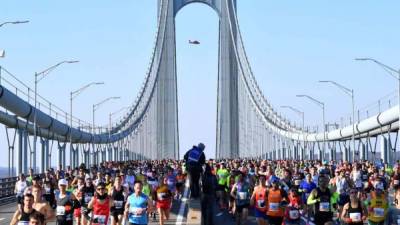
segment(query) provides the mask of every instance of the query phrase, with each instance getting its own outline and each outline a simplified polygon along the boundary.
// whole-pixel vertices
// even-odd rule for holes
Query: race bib
[[[362,181],[358,180],[356,182],[356,187],[358,188],[362,188],[363,186],[363,185]]]
[[[29,221],[19,221],[17,225],[29,225]]]
[[[398,180],[394,180],[394,185],[399,185],[400,181]]]
[[[114,201],[114,205],[116,209],[121,209],[123,206],[123,201]]]
[[[384,217],[384,209],[382,208],[374,208],[374,213],[375,217]]]
[[[269,211],[279,211],[279,203],[270,203],[269,206]]]
[[[246,200],[247,198],[247,192],[238,192],[239,201],[240,200]]]
[[[257,200],[257,204],[258,208],[265,208],[265,200]]]
[[[45,189],[45,193],[48,194],[50,194],[51,189],[47,187]]]
[[[299,215],[299,210],[291,210],[290,209],[289,214],[290,219],[294,220],[292,219],[298,219],[300,214]]]
[[[94,215],[93,219],[95,220],[93,221],[97,221],[97,224],[104,225],[105,225],[107,221],[106,220],[106,216],[104,215]]]
[[[167,185],[169,186],[173,186],[174,184],[174,182],[172,181],[167,181]]]
[[[368,179],[368,175],[363,175],[363,179],[366,180]]]
[[[92,197],[93,196],[85,195],[84,200],[85,203],[89,203],[91,201]]]
[[[65,206],[57,206],[56,211],[57,216],[64,216],[65,214]]]
[[[296,186],[299,186],[301,182],[301,180],[295,180],[295,182],[294,182]]]
[[[330,210],[330,203],[328,202],[320,202],[319,209],[320,211],[325,212],[329,212]]]
[[[165,200],[167,195],[166,193],[157,193],[157,196],[158,200]]]
[[[361,221],[361,213],[357,212],[355,213],[349,213],[349,215],[350,219],[354,222],[357,222]]]
[[[136,207],[131,207],[130,209],[130,213],[131,213],[133,217],[141,217],[143,213],[142,210],[142,208]]]

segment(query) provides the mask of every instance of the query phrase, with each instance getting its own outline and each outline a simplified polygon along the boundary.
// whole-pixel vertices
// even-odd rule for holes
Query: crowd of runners
[[[181,161],[171,160],[161,160],[159,161],[129,161],[120,163],[114,162],[105,162],[98,166],[88,168],[83,164],[78,168],[70,168],[54,170],[49,168],[43,175],[35,175],[31,169],[29,176],[20,175],[15,187],[18,205],[10,224],[26,225],[31,224],[42,225],[55,220],[58,225],[93,225],[148,224],[149,219],[156,220],[162,225],[169,219],[169,215],[174,199],[179,200],[182,196],[186,176],[183,172],[184,166]]]
[[[271,224],[278,225],[284,224],[288,225],[295,224],[361,224],[367,223],[371,225],[400,225],[400,167],[399,162],[392,167],[381,162],[372,163],[367,161],[350,163],[344,162],[278,160],[274,161],[262,160],[224,160],[211,164],[212,172],[217,178],[216,192],[219,209],[219,216],[227,212],[231,214],[236,220],[236,224],[247,224],[247,218],[250,210],[255,217],[259,225]]]
[[[248,224],[248,214],[254,215],[259,225],[324,224],[343,224],[400,225],[400,167],[398,163],[392,166],[378,162],[363,161],[354,163],[326,161],[242,159],[229,160],[208,160],[201,164],[203,171],[200,179],[202,188],[201,195],[203,223],[211,225],[214,217],[230,214],[237,225]],[[126,223],[133,224],[148,224],[149,220],[157,221],[162,225],[169,219],[169,215],[173,202],[178,202],[182,197],[187,175],[186,169],[192,163],[199,163],[199,153],[186,156],[186,161],[168,160],[146,161],[104,162],[99,166],[88,168],[82,164],[79,168],[53,169],[48,170],[42,175],[34,175],[33,171],[26,177],[21,173],[15,187],[18,204],[11,224],[37,224],[42,225],[50,221],[56,221],[60,225],[102,225],[109,224],[114,225]]]

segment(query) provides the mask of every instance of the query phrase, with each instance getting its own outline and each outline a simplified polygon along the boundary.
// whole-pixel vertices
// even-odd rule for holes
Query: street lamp
[[[298,114],[302,117],[302,129],[304,133],[304,112],[297,109],[291,106],[284,105],[280,107],[282,108],[286,108],[290,109]]]
[[[108,101],[115,99],[119,99],[122,97],[110,97],[106,99],[105,99],[102,101],[98,103],[93,105],[93,119],[92,117],[93,121],[92,121],[93,123],[93,133],[95,133],[95,112],[100,106]]]
[[[37,85],[42,79],[43,79],[51,72],[59,66],[66,63],[70,64],[74,63],[78,63],[80,61],[73,60],[75,61],[62,61],[46,69],[39,73],[35,72],[35,87],[34,94],[35,92],[34,101],[34,108],[35,106],[34,113],[34,134],[33,153],[31,154],[36,154],[37,131]],[[33,167],[33,169],[36,169],[36,161],[34,157],[33,158],[33,165],[31,164]],[[32,156],[31,159],[32,161]]]
[[[72,111],[73,105],[73,99],[74,99],[78,96],[85,90],[91,86],[96,85],[102,85],[105,83],[103,82],[92,82],[74,91],[71,91],[70,94],[70,124],[71,130],[73,126],[72,122],[73,114],[73,109]],[[70,146],[72,150],[72,132],[70,132]]]
[[[28,23],[29,21],[30,20],[26,20],[22,21],[9,21],[1,23],[0,26],[1,27],[7,24],[19,24]]]
[[[109,139],[111,136],[112,120],[112,116],[119,113],[124,110],[128,109],[130,107],[123,107],[118,110],[114,112],[109,114]]]
[[[399,127],[398,132],[400,136],[400,69],[397,70],[385,64],[384,64],[377,60],[372,58],[357,58],[354,60],[361,61],[371,61],[375,63],[384,69],[387,73],[398,81],[398,101],[399,119],[398,118]],[[394,72],[397,75],[393,75]]]
[[[15,24],[28,23],[29,21],[27,20],[25,21],[21,21],[5,22],[1,23],[0,26],[1,27],[7,24]],[[5,50],[0,50],[0,58],[4,58],[5,56]]]
[[[354,94],[354,90],[346,87],[334,81],[326,80],[322,81],[318,81],[321,83],[330,83],[337,87],[347,94],[347,95],[351,97],[352,105],[352,118],[353,122],[352,127],[352,138],[353,152],[352,157],[353,163],[355,160],[355,150],[356,152],[355,143],[355,107]]]
[[[308,95],[296,95],[296,97],[303,97],[307,98],[312,101],[320,107],[322,108],[323,118],[323,134],[324,132],[323,139],[323,155],[320,154],[320,160],[323,160],[325,158],[326,142],[326,135],[325,118],[325,104],[323,102],[319,101],[312,97]]]

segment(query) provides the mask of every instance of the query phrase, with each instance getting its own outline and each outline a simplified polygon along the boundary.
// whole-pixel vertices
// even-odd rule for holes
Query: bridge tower
[[[160,12],[161,4],[168,4],[167,9],[166,32],[161,59],[157,89],[157,107],[158,111],[157,116],[157,147],[167,154],[175,153],[172,155],[163,155],[162,157],[168,157],[177,158],[179,153],[178,138],[177,80],[176,63],[176,47],[175,24],[175,17],[181,8],[193,2],[203,3],[209,6],[216,11],[219,17],[219,52],[218,85],[217,120],[217,141],[216,158],[238,157],[239,151],[239,114],[238,91],[238,66],[234,48],[234,41],[237,42],[237,32],[234,18],[228,18],[234,16],[236,12],[236,0],[158,0],[158,16],[164,12]],[[200,92],[202,87],[198,87]]]

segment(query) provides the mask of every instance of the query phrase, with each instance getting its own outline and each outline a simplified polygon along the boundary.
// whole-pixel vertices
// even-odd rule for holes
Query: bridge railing
[[[14,193],[15,185],[18,179],[18,177],[9,177],[7,178],[0,178],[0,205],[15,201],[15,195]]]
[[[18,78],[17,76],[10,72],[6,69],[0,65],[0,85],[5,87],[19,97],[32,104],[34,103],[35,94],[34,90],[25,83]],[[37,108],[44,112],[48,112],[49,115],[55,118],[61,120],[65,120],[69,125],[70,121],[71,115],[56,105],[55,105],[45,98],[38,93],[37,94]],[[89,126],[90,123],[73,116],[72,121],[74,127],[83,126]]]

